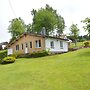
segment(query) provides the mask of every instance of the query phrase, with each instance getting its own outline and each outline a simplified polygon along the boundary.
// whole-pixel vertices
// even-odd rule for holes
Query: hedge
[[[30,54],[31,53],[25,54],[21,54],[20,56],[20,54],[16,57],[19,58],[32,58],[41,57],[49,55],[50,54],[46,51],[41,51],[39,52],[34,52]]]
[[[0,53],[0,64],[2,60],[2,59],[6,57],[7,55],[7,50],[1,50]]]

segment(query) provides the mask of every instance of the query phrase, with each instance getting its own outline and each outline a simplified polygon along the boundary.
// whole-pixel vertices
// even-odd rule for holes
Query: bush
[[[17,59],[18,58],[30,58],[32,56],[28,53],[26,54],[22,54],[18,55]]]
[[[48,52],[49,51],[43,51],[39,52],[34,52],[30,54],[31,53],[18,55],[17,59],[18,58],[32,58],[41,57],[49,55]]]
[[[3,61],[1,60],[7,56],[7,51],[5,50],[1,50],[0,53],[0,63]]]
[[[85,48],[86,47],[90,46],[90,41],[85,41],[84,44]]]
[[[2,64],[11,63],[15,62],[15,57],[7,56],[9,57],[5,57],[2,61]]]
[[[16,52],[13,54],[9,56],[13,57],[18,58],[21,54],[22,53]]]
[[[44,51],[40,52],[35,52],[31,54],[31,57],[37,58],[35,57],[41,57],[49,55],[47,51]]]

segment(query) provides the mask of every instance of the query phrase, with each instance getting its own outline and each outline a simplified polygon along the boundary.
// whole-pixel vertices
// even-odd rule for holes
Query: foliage
[[[8,56],[6,57],[2,60],[3,65],[4,64],[11,63],[15,62],[15,57]]]
[[[83,42],[77,42],[77,48],[83,47],[84,46]],[[70,43],[69,49],[70,48],[75,48],[75,47],[74,43]]]
[[[84,44],[85,47],[90,46],[90,41],[85,41]]]
[[[61,15],[57,14],[57,11],[55,10],[47,4],[46,3],[46,8],[45,6],[46,10],[50,11],[54,13],[57,19],[57,24],[56,27],[58,36],[59,35],[63,34],[64,29],[65,27],[65,23],[64,19]]]
[[[82,37],[86,40],[90,40],[89,36],[85,35]]]
[[[0,89],[3,90],[90,90],[90,48],[86,49],[81,49],[77,51],[71,52],[68,53],[51,56],[42,57],[38,58],[21,58],[17,59],[16,63],[14,64],[0,65]]]
[[[48,52],[46,51],[42,51],[40,52],[35,52],[31,54],[31,57],[35,57],[33,58],[40,57],[47,56],[48,54]]]
[[[90,18],[86,17],[88,18],[84,18],[86,19],[81,21],[86,24],[85,25],[85,26],[82,27],[86,30],[84,31],[87,31],[89,36],[89,41],[90,39]]]
[[[32,26],[33,25],[30,24],[26,25],[26,27],[27,30],[26,31],[30,33],[33,32],[32,27]]]
[[[17,58],[22,54],[20,52],[13,52],[15,53],[9,56]]]
[[[37,52],[34,52],[30,54],[29,53],[25,54],[19,54],[17,58],[32,58],[41,57],[49,55],[49,52],[45,51],[41,51]]]
[[[59,16],[57,16],[57,34],[59,35],[63,34],[63,33],[65,26],[65,22],[63,17]]]
[[[1,50],[0,53],[0,63],[3,61],[1,60],[7,56],[7,51],[5,50]]]
[[[83,37],[85,36],[78,36],[78,37],[77,41],[80,42],[82,42],[86,40],[87,39]]]
[[[51,12],[44,9],[40,9],[42,10],[39,10],[35,16],[35,21],[33,27],[34,25],[34,30],[37,32],[41,32],[42,28],[45,27],[47,36],[49,33],[50,32],[52,32],[57,22],[56,19],[55,15]]]
[[[76,40],[79,35],[79,30],[77,26],[77,24],[72,24],[70,28],[71,34],[70,32],[71,37],[72,35]]]
[[[10,34],[11,32],[12,38],[11,40],[14,40],[15,39],[24,32],[25,32],[26,27],[24,21],[20,18],[14,18],[16,19],[12,19],[10,22],[10,24],[8,28],[9,32]]]
[[[79,30],[77,26],[77,24],[72,24],[70,27],[71,34],[70,32],[70,34],[75,41],[75,46],[76,46],[78,35],[79,37]]]
[[[60,34],[62,34],[65,27],[65,23],[63,17],[61,17],[61,16],[57,14],[56,10],[55,10],[47,4],[46,3],[46,7],[44,8],[42,8],[37,11],[36,11],[34,8],[31,12],[33,16],[33,21],[32,28],[34,32],[39,33],[42,31],[43,27],[44,27],[46,31],[46,35],[48,35],[54,32],[54,29],[57,29],[57,33]]]

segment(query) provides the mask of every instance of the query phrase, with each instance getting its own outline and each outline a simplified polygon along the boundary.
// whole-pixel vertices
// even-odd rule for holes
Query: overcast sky
[[[72,23],[77,24],[78,24],[78,26],[80,29],[81,30],[80,35],[84,35],[85,33],[82,29],[83,23],[82,25],[81,20],[85,19],[86,17],[90,17],[90,0],[0,0],[0,42],[7,41],[9,41],[11,37],[11,36],[8,32],[9,21],[12,20],[12,19],[18,17],[16,18],[20,17],[24,20],[26,24],[30,23],[32,22],[32,18],[30,10],[31,11],[32,9],[36,9],[37,10],[42,7],[45,7],[46,4],[48,4],[53,7],[53,8],[57,10],[58,14],[62,16],[65,19],[66,29],[65,33],[69,33],[69,30],[68,30]]]

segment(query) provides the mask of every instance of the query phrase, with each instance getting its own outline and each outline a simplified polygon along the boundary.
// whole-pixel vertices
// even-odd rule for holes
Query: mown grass
[[[15,63],[11,64],[4,65],[0,65],[0,90],[90,90],[90,48],[86,49],[81,49],[76,51],[63,54],[59,55],[49,56],[38,58],[30,58],[32,59],[23,58],[17,59]]]
[[[70,49],[71,48],[79,47],[77,48],[82,47],[84,46],[84,43],[82,42],[77,42],[77,45],[75,47],[75,43],[71,43],[70,45]]]

